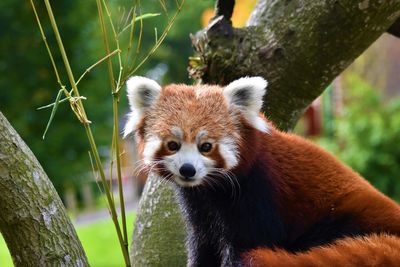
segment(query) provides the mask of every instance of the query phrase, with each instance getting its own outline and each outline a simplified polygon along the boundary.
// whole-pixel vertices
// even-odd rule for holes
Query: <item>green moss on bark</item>
[[[190,69],[191,73],[195,73],[194,77],[202,79],[204,83],[216,83],[224,85],[240,77],[259,75],[264,77],[270,82],[264,101],[263,109],[266,114],[280,129],[287,130],[293,128],[302,112],[316,97],[320,95],[330,82],[351,63],[389,27],[400,15],[400,1],[315,1],[307,2],[290,0],[292,1],[259,1],[248,23],[248,27],[237,29],[231,28],[230,24],[223,18],[219,18],[208,27],[197,34],[193,41],[196,52],[195,58],[201,58],[202,65],[196,69]]]
[[[158,177],[154,175],[150,175],[145,187],[138,211],[134,231],[131,249],[131,259],[133,267],[149,266],[153,267],[176,266],[185,266],[187,257],[184,246],[185,234],[185,228],[180,211],[175,201],[174,195],[174,191],[171,187]]]
[[[0,229],[10,251],[15,266],[77,266],[81,267],[89,266],[81,244],[78,239],[74,228],[67,215],[64,207],[56,191],[34,155],[5,118],[0,111]]]

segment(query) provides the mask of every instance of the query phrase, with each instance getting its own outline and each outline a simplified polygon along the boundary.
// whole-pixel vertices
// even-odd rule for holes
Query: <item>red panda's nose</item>
[[[185,163],[180,167],[179,171],[182,176],[186,178],[190,178],[194,176],[196,173],[196,171],[193,165],[189,163]]]

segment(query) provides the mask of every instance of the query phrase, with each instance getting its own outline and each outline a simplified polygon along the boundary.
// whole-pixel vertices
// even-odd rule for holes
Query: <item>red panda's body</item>
[[[273,180],[279,214],[281,214],[284,224],[288,226],[287,238],[288,244],[277,246],[277,250],[261,248],[245,253],[243,266],[387,266],[400,266],[400,206],[379,192],[360,176],[349,168],[345,166],[328,153],[311,143],[297,136],[273,130],[270,135],[264,135],[257,149],[262,152],[256,157],[269,173],[268,179]],[[334,244],[337,239],[348,237]],[[296,256],[289,252],[299,252]],[[370,235],[374,233],[381,235]]]
[[[132,112],[125,134],[136,131],[138,144],[146,164],[166,179],[173,181],[176,186],[178,199],[187,223],[188,233],[187,247],[189,259],[188,266],[395,266],[400,266],[400,206],[376,190],[364,179],[323,150],[302,138],[278,131],[258,113],[266,84],[261,78],[243,78],[223,88],[206,86],[194,87],[182,85],[172,85],[161,89],[155,82],[142,78],[134,78],[128,88]]]

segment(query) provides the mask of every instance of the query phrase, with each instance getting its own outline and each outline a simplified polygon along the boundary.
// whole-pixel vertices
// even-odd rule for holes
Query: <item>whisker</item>
[[[226,184],[219,181],[216,177],[218,178],[219,177],[223,179],[228,182],[231,188],[231,198],[235,201],[237,197],[240,198],[241,192],[241,187],[239,182],[237,179],[236,175],[231,172],[231,171],[223,169],[224,168],[211,168],[210,173],[216,175],[214,176],[210,175],[208,180],[212,181],[223,188],[225,188]]]

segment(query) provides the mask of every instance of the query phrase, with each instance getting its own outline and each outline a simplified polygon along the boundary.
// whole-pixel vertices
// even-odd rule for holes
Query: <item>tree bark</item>
[[[73,226],[68,217],[59,196],[34,155],[6,119],[0,111],[0,229],[10,251],[15,266],[88,266],[88,261]]]
[[[292,128],[307,106],[322,93],[329,83],[351,63],[383,33],[389,28],[400,15],[400,1],[374,1],[366,0],[358,1],[330,0],[308,1],[297,1],[293,0],[279,1],[268,0],[258,2],[245,28],[235,29],[222,17],[214,21],[204,30],[198,33],[193,40],[198,60],[192,66],[190,72],[193,77],[200,78],[206,83],[226,84],[240,77],[258,75],[264,77],[270,82],[265,96],[263,109],[267,116],[275,123],[278,128],[285,130]]]
[[[165,184],[160,178],[153,174],[149,175],[145,186],[136,219],[131,248],[131,261],[133,267],[149,266],[153,267],[176,266],[184,266],[186,262],[186,252],[184,246],[185,234],[183,221],[179,209],[174,200],[174,191],[169,184]],[[152,245],[157,243],[157,246]]]
[[[370,45],[393,24],[400,14],[400,1],[381,1],[359,0],[355,1],[331,0],[302,1],[297,0],[259,0],[248,22],[248,26],[242,29],[234,29],[225,17],[219,17],[213,20],[206,29],[198,33],[191,39],[197,54],[189,60],[189,72],[192,77],[207,83],[215,83],[223,85],[243,76],[263,76],[270,82],[264,100],[263,110],[271,121],[280,129],[287,130],[292,129],[303,111],[316,97],[320,95],[330,82],[352,62]],[[155,201],[145,192],[140,204],[139,212],[135,227],[142,225],[150,225],[146,232],[136,231],[133,238],[134,259],[143,262],[142,266],[148,266],[145,261],[152,258],[151,250],[161,254],[166,251],[171,255],[182,255],[180,250],[170,250],[170,246],[165,246],[156,239],[150,240],[145,235],[163,235],[167,232],[169,236],[176,234],[180,237],[184,230],[180,223],[175,227],[164,223],[159,213],[152,213],[140,216],[144,209],[156,210],[162,202],[164,212],[171,212],[177,214],[175,218],[169,217],[170,222],[182,220],[171,194],[163,193],[165,185],[159,185],[152,181],[158,177],[152,176],[147,191],[161,191]],[[186,258],[182,257],[180,263],[173,266],[185,266]],[[169,266],[164,262],[168,259],[160,259],[159,266]],[[181,247],[180,243],[171,245],[171,247]]]

